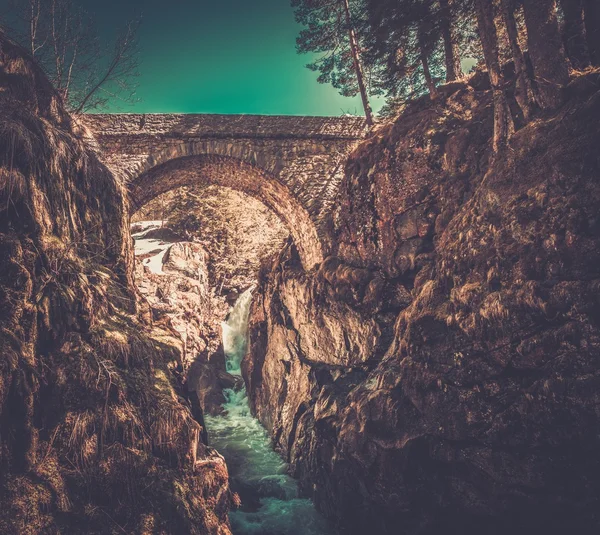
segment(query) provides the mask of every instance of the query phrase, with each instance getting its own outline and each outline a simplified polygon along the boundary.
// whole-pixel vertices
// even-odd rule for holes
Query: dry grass
[[[206,487],[193,474],[197,458],[207,455],[199,439],[199,427],[177,391],[181,387],[171,369],[182,359],[179,349],[170,344],[168,333],[154,331],[138,317],[126,201],[123,188],[71,128],[71,121],[42,72],[0,33],[0,65],[3,70],[0,91],[0,319],[0,464],[0,532],[25,534],[76,533],[205,533],[225,527],[230,498],[225,474],[218,472]]]

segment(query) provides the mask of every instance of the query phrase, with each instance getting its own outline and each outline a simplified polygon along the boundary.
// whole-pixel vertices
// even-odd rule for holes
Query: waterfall
[[[227,320],[221,323],[222,331],[222,339],[226,362],[227,371],[233,375],[241,375],[240,365],[245,353],[247,345],[247,336],[250,307],[252,300],[252,292],[255,287],[249,287],[238,299]]]
[[[219,416],[206,416],[206,423],[213,446],[224,456],[228,467],[232,489],[240,494],[242,501],[242,508],[229,514],[234,535],[328,535],[330,531],[322,517],[318,514],[312,502],[299,496],[297,482],[287,474],[287,465],[273,449],[267,432],[250,412],[245,386],[236,389],[225,389],[224,394],[226,401],[223,405],[225,413]],[[241,375],[240,365],[247,349],[248,321],[253,287],[239,297],[227,320],[221,324],[227,371],[233,375]]]

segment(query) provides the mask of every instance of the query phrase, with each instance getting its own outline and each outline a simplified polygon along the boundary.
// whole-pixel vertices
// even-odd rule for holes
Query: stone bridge
[[[322,117],[188,114],[101,114],[86,116],[85,120],[98,142],[104,159],[111,169],[128,184],[133,212],[158,195],[179,187],[197,184],[214,184],[235,189],[257,198],[274,211],[288,228],[297,246],[304,266],[309,269],[321,262],[329,246],[327,227],[328,218],[335,201],[347,154],[365,134],[365,120],[359,117]]]

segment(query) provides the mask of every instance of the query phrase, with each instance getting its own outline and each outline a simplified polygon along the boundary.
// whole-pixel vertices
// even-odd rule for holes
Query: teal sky
[[[362,114],[360,97],[344,98],[331,86],[317,83],[317,74],[304,67],[311,57],[295,53],[295,39],[300,28],[296,23],[288,0],[169,0],[73,0],[80,3],[93,15],[103,40],[108,40],[128,19],[141,12],[143,17],[140,35],[141,62],[138,95],[140,102],[132,107],[123,108],[114,103],[110,111],[208,113],[287,114],[294,115],[339,115],[343,113]],[[374,102],[374,110],[381,106]]]

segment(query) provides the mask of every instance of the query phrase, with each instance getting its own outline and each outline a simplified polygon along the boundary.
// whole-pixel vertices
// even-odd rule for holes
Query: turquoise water
[[[245,387],[241,386],[238,390],[228,389],[224,390],[226,414],[219,416],[206,416],[206,422],[211,446],[215,447],[225,458],[228,466],[232,489],[239,493],[242,500],[241,508],[229,514],[234,535],[332,535],[326,523],[318,513],[310,500],[299,497],[297,482],[287,474],[287,465],[273,449],[266,431],[250,413]],[[234,375],[241,375],[240,364],[246,349],[248,316],[251,299],[251,288],[239,298],[227,322],[223,324],[223,340],[228,372]]]

